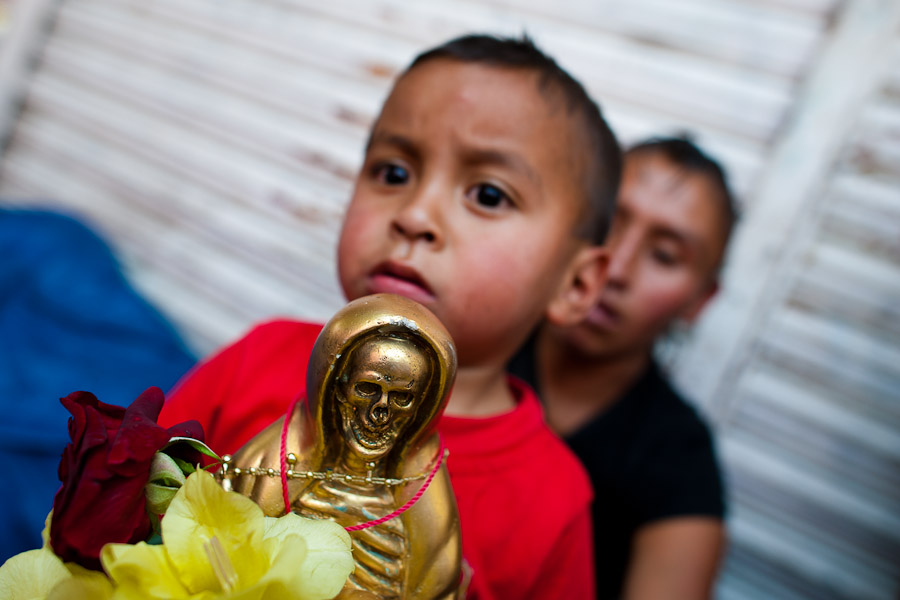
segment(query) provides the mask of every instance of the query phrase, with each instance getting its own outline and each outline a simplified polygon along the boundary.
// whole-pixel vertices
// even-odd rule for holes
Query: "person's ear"
[[[558,291],[552,299],[546,311],[546,318],[552,324],[563,327],[574,325],[583,320],[598,301],[605,285],[609,258],[608,250],[604,247],[596,246],[587,246],[579,250],[571,262]]]
[[[686,308],[681,315],[681,319],[688,323],[694,323],[707,305],[715,296],[719,289],[719,284],[717,280],[713,280]]]

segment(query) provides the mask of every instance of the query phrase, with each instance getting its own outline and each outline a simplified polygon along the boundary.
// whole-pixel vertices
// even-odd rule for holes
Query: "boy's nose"
[[[611,253],[607,274],[607,285],[619,289],[626,289],[630,283],[639,253],[639,241],[635,237],[630,238],[626,236],[616,244]]]
[[[438,244],[442,242],[441,209],[441,192],[432,186],[416,189],[407,197],[395,216],[392,223],[393,228],[403,236],[413,241],[422,241],[432,244]]]

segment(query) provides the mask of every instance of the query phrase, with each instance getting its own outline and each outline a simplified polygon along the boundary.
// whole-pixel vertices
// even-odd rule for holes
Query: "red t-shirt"
[[[554,599],[594,598],[593,560],[589,506],[591,499],[590,484],[579,462],[544,423],[537,398],[529,386],[511,377],[509,383],[518,403],[512,411],[487,418],[442,417],[438,428],[450,453],[446,463],[457,500],[461,523],[463,556],[474,572],[467,597],[474,600]],[[171,392],[158,421],[165,427],[191,418],[202,422],[210,447],[220,454],[233,452],[285,413],[293,397],[304,391],[308,358],[322,325],[289,321],[274,321],[256,327],[243,338],[193,369]]]

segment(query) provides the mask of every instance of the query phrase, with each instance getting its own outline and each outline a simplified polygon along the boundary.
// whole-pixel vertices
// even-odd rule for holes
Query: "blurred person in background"
[[[700,416],[674,390],[653,358],[654,343],[679,321],[693,322],[718,290],[718,276],[735,219],[734,203],[722,168],[686,138],[657,138],[640,143],[626,152],[617,210],[608,241],[610,254],[606,285],[590,317],[573,327],[556,327],[545,322],[511,361],[509,371],[535,386],[544,402],[547,421],[578,455],[590,474],[595,494],[593,513],[598,598],[685,599],[709,597],[724,546],[724,502],[723,485],[709,429]]]

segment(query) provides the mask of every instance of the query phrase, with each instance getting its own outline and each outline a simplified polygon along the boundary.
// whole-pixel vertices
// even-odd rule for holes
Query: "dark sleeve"
[[[657,520],[680,516],[708,516],[722,518],[725,512],[724,487],[709,428],[685,405],[685,413],[677,419],[671,419],[655,438],[651,438],[640,478],[636,480],[637,492],[635,496],[638,525]]]

